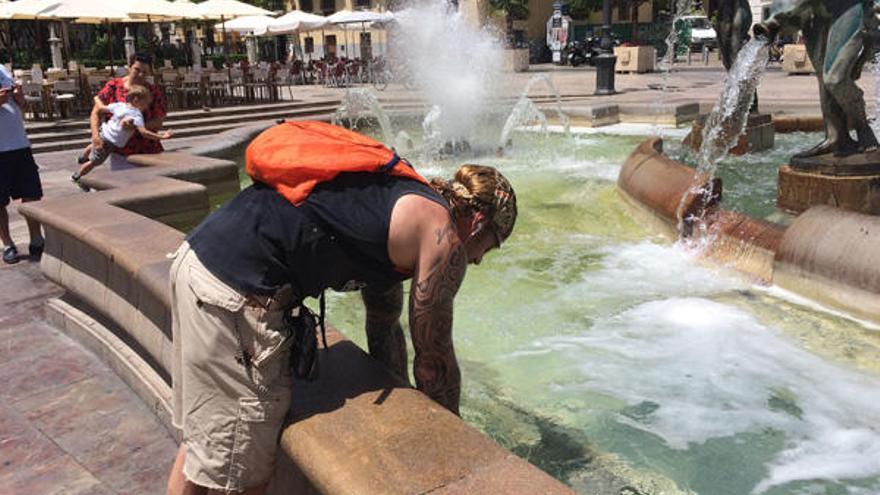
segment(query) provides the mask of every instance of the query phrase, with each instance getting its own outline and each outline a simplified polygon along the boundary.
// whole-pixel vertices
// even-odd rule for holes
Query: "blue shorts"
[[[42,198],[43,193],[37,165],[34,160],[30,147],[0,153],[0,208],[8,205],[11,199],[31,199],[36,200]]]

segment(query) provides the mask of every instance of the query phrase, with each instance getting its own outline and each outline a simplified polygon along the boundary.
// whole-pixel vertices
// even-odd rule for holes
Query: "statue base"
[[[758,152],[773,148],[775,141],[775,131],[772,116],[768,114],[751,114],[748,118],[746,129],[737,141],[736,145],[729,150],[729,155],[740,156],[750,152]],[[694,124],[691,133],[684,139],[684,144],[697,151],[701,148],[704,125],[707,115],[700,115]]]
[[[832,153],[806,158],[792,158],[791,163],[792,169],[801,172],[815,173],[832,176],[855,176],[880,175],[880,149],[867,152],[859,153],[844,157],[837,157]]]
[[[880,215],[880,166],[876,169],[878,173],[864,173],[860,175],[834,175],[811,171],[803,171],[788,164],[780,169],[778,177],[778,194],[777,203],[779,207],[785,210],[799,213],[817,205],[827,205],[871,215]]]

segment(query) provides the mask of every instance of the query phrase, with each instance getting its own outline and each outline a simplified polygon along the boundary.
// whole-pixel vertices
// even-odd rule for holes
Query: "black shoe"
[[[29,257],[30,261],[35,262],[40,261],[42,255],[45,247],[45,242],[42,242],[38,244],[32,244],[34,243],[29,244]]]
[[[90,187],[84,184],[80,181],[81,177],[78,173],[76,173],[71,176],[72,183],[73,181],[81,190],[85,192],[89,192],[90,191]]]
[[[17,249],[14,245],[5,248],[3,252],[3,259],[4,263],[11,264],[17,263],[19,261],[19,257]]]

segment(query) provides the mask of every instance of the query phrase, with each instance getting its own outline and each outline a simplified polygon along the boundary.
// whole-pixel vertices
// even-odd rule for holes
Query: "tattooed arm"
[[[409,305],[410,331],[415,352],[414,363],[414,375],[418,389],[454,413],[459,415],[459,407],[461,376],[454,352],[452,334],[453,300],[465,275],[467,260],[464,249],[451,222],[437,228],[421,242],[411,289]]]
[[[403,292],[402,283],[398,283],[384,292],[376,291],[365,288],[361,293],[366,310],[366,330],[369,352],[371,356],[379,361],[409,385],[409,379],[407,367],[407,349],[400,321],[403,303]]]

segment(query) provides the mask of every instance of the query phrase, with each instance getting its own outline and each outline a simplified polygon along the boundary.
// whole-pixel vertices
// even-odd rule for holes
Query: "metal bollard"
[[[708,66],[709,64],[709,50],[708,46],[704,44],[702,48],[702,56],[704,64],[704,65]]]

